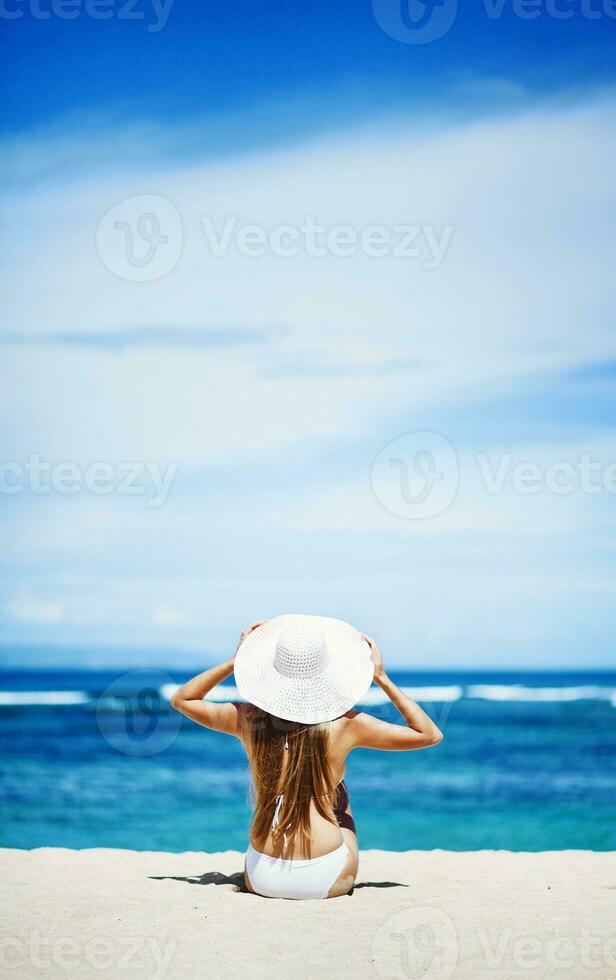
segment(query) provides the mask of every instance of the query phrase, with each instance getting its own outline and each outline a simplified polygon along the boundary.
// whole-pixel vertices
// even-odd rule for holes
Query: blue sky
[[[126,21],[117,2],[108,21],[93,20],[83,3],[75,20],[32,15],[51,5],[13,2],[24,15],[4,23],[1,220],[5,229],[0,401],[6,424],[0,442],[6,485],[34,458],[51,467],[68,464],[81,481],[76,492],[38,492],[27,473],[20,491],[0,494],[0,615],[6,663],[169,663],[169,651],[194,661],[228,651],[246,621],[292,610],[338,615],[377,635],[391,664],[417,666],[562,667],[613,664],[616,580],[612,470],[615,454],[616,351],[613,266],[616,24],[597,3],[540,4],[538,19],[524,20],[511,4],[464,6],[443,38],[424,44],[401,43],[381,28],[370,3],[202,3],[175,0],[160,31],[152,4],[134,5],[144,18]],[[311,252],[303,231],[307,217],[329,232],[341,226],[356,239],[374,225],[390,238],[387,254]],[[440,475],[433,493],[452,493],[441,511],[421,517],[396,482],[405,463],[412,493],[422,489],[421,466],[410,453],[418,432]],[[113,473],[110,492],[92,492],[83,474],[98,463]],[[129,245],[141,256],[159,231],[167,237],[152,265],[126,262]],[[249,225],[263,241],[261,254],[247,254],[236,237]],[[282,228],[300,242],[295,254],[284,254],[271,243]],[[140,467],[141,494],[118,491],[129,467]],[[413,254],[394,254],[402,226],[413,240]],[[586,458],[594,466],[592,486],[579,474]],[[230,245],[215,255],[226,224]],[[381,19],[392,4],[373,0]]]
[[[207,112],[228,113],[266,102],[275,116],[283,103],[297,99],[312,103],[312,112],[286,123],[296,131],[332,113],[350,122],[364,111],[437,100],[456,79],[496,77],[516,82],[540,94],[612,80],[615,20],[584,17],[584,0],[554,0],[553,6],[574,16],[561,20],[549,15],[550,4],[539,4],[540,17],[527,20],[515,15],[515,4],[498,0],[459,5],[456,21],[447,35],[432,44],[414,45],[394,43],[376,22],[370,2],[309,3],[305,0],[207,2],[176,0],[170,4],[162,30],[151,30],[161,19],[150,2],[139,0],[129,13],[125,0],[118,0],[110,7],[116,14],[105,21],[86,16],[85,0],[74,9],[81,14],[70,21],[52,17],[43,21],[27,14],[35,0],[7,0],[7,8],[24,14],[4,24],[4,78],[12,93],[4,108],[4,126],[9,131],[42,124],[83,110],[107,113],[128,112],[173,122]],[[589,11],[602,12],[601,0],[585,0]],[[51,10],[51,0],[36,0],[43,11]],[[384,8],[389,0],[374,0]]]

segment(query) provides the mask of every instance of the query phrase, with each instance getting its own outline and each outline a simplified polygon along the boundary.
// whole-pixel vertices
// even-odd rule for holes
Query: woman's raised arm
[[[205,695],[232,673],[234,661],[230,659],[199,674],[179,687],[170,700],[171,705],[177,710],[194,721],[206,727],[237,736],[239,734],[237,705],[230,703],[219,703],[204,701]]]
[[[400,751],[424,748],[435,745],[442,741],[443,736],[439,728],[421,708],[410,698],[402,692],[386,673],[378,646],[370,637],[364,636],[371,648],[373,661],[375,665],[374,682],[379,685],[403,716],[408,727],[386,722],[361,712],[354,716],[352,726],[354,747],[363,747],[394,751]]]
[[[234,667],[234,657],[197,675],[179,687],[170,700],[171,705],[177,710],[197,723],[211,729],[240,737],[240,713],[236,703],[219,703],[204,701],[204,697],[216,686],[232,674]],[[248,634],[262,623],[256,621],[241,633],[238,648]]]

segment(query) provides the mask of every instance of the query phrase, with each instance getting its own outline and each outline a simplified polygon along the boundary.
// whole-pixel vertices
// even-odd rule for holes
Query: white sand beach
[[[544,853],[477,852],[362,852],[358,885],[352,895],[330,900],[296,902],[264,899],[241,891],[242,856],[238,852],[177,854],[96,849],[79,851],[45,848],[1,851],[2,974],[15,978],[152,978],[309,978],[427,978],[431,980],[535,977],[544,980],[603,980],[616,975],[616,853],[570,851]]]

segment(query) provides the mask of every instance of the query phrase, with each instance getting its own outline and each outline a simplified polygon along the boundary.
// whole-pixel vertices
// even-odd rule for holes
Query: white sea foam
[[[405,687],[400,688],[406,695],[419,702],[455,702],[463,696],[463,689],[457,685],[447,686]],[[387,703],[390,699],[380,688],[372,687],[360,703],[364,705],[369,705]]]
[[[206,699],[210,701],[220,702],[237,701],[243,700],[236,686],[234,685],[223,685],[221,684],[214,687],[208,694]],[[170,700],[174,693],[178,690],[180,685],[170,683],[163,685],[160,689],[160,695],[167,700]]]
[[[218,702],[241,701],[243,700],[236,686],[234,685],[223,685],[221,684],[214,687],[207,695],[206,700]],[[163,699],[170,700],[174,693],[178,690],[180,685],[170,683],[162,686],[159,693]]]
[[[81,704],[88,703],[91,699],[87,692],[65,691],[0,691],[0,706],[13,706],[46,705],[52,706]]]
[[[616,690],[612,687],[596,685],[588,685],[553,687],[532,687],[514,684],[477,684],[464,687],[459,685],[412,687],[401,687],[403,692],[418,702],[433,703],[454,702],[462,698],[505,702],[509,701],[528,702],[568,702],[582,700],[608,700],[616,708]],[[235,685],[218,685],[207,695],[207,699],[216,702],[243,700]],[[375,705],[387,703],[389,699],[385,693],[377,687],[373,687],[365,694],[360,703],[365,706]],[[168,684],[161,688],[161,696],[168,700],[177,689],[178,685]]]
[[[610,686],[588,685],[553,687],[533,687],[517,684],[475,684],[464,687],[457,685],[402,687],[403,692],[418,702],[429,703],[455,702],[460,699],[478,699],[499,702],[573,702],[581,700],[607,700],[616,709],[616,689]],[[81,705],[93,702],[110,710],[124,708],[124,698],[109,697],[99,700],[84,691],[0,691],[0,707],[55,706]],[[218,702],[243,701],[236,685],[217,685],[207,696],[207,700]],[[372,687],[360,701],[362,706],[371,706],[388,703],[387,695],[377,687]],[[162,686],[159,692],[162,699],[168,701],[180,685],[170,683]]]
[[[616,707],[616,690],[611,687],[595,685],[586,685],[566,687],[530,687],[522,685],[480,685],[468,685],[465,691],[465,697],[469,698],[498,701],[556,702],[586,700],[610,700]]]

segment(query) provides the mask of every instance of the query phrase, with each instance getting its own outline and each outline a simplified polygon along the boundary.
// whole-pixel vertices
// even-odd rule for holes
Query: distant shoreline
[[[115,673],[138,669],[156,669],[179,674],[189,674],[198,669],[205,669],[218,663],[229,651],[221,651],[217,653],[176,651],[165,648],[152,650],[116,648],[109,646],[95,648],[37,647],[5,644],[0,647],[0,676],[7,672],[33,672],[56,673],[81,671],[87,673]],[[391,670],[396,673],[417,675],[458,674],[483,674],[488,673],[508,675],[616,674],[616,667],[612,656],[612,663],[579,665],[566,664],[537,666],[536,662],[525,664],[517,661],[498,665],[484,664],[465,666],[458,664],[439,664],[429,668],[391,663]],[[54,658],[63,655],[74,655],[74,659],[52,662]],[[121,653],[125,659],[114,662],[112,658]]]

